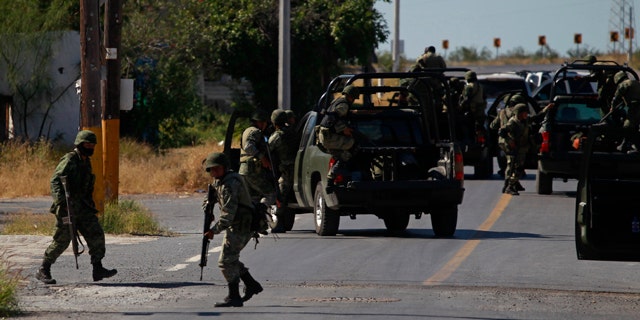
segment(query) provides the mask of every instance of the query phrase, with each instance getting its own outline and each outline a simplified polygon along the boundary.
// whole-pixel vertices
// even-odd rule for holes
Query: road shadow
[[[125,282],[121,283],[92,283],[96,286],[109,287],[138,287],[142,288],[163,289],[170,289],[187,287],[209,286],[213,283],[205,282],[149,282]]]
[[[396,238],[419,239],[442,239],[465,240],[500,239],[543,239],[548,237],[540,234],[519,232],[497,231],[482,231],[470,229],[457,229],[453,237],[437,237],[434,233],[432,229],[410,229],[403,232],[390,232],[385,229],[357,229],[339,230],[337,236],[317,237],[317,239],[322,240],[361,238]],[[287,235],[302,235],[315,234],[314,230],[299,230],[291,232],[287,232]]]

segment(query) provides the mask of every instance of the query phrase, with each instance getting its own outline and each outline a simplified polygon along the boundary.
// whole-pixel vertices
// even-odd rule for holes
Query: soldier
[[[68,210],[71,211],[76,229],[84,238],[88,246],[93,268],[92,276],[94,281],[99,281],[113,276],[117,273],[116,269],[105,269],[102,265],[102,260],[105,255],[105,235],[96,215],[97,211],[92,195],[94,188],[95,176],[92,172],[90,158],[93,154],[97,139],[95,134],[87,129],[78,133],[74,141],[75,149],[62,157],[51,178],[50,184],[53,201],[50,212],[56,215],[56,228],[52,242],[45,251],[42,264],[36,273],[36,278],[46,284],[55,284],[56,280],[52,278],[50,270],[51,266],[66,249],[72,240],[68,226],[62,220],[68,216]],[[66,196],[60,177],[66,175],[68,195]],[[69,197],[71,207],[67,207],[67,196]]]
[[[638,148],[640,148],[640,141],[638,137],[638,127],[640,123],[640,81],[629,79],[625,71],[620,71],[615,74],[614,79],[616,88],[611,105],[611,111],[623,104],[627,106],[627,114],[622,125],[627,137],[619,147],[620,151],[627,152],[638,152]]]
[[[519,195],[519,189],[523,189],[519,182],[519,172],[524,163],[524,160],[530,146],[530,126],[527,118],[529,110],[526,104],[521,103],[514,106],[514,114],[509,120],[506,126],[499,130],[499,135],[505,139],[505,145],[507,161],[507,167],[505,175],[505,181],[503,189],[503,193],[508,193],[514,195]]]
[[[424,69],[435,68],[443,69],[447,68],[445,60],[440,55],[436,54],[436,50],[434,46],[430,46],[424,49],[424,53],[421,57],[417,59],[417,63],[420,67]]]
[[[344,87],[341,97],[336,98],[330,105],[323,118],[319,126],[318,139],[321,144],[326,148],[336,161],[330,170],[327,176],[328,180],[327,192],[332,192],[333,180],[340,171],[344,171],[347,167],[347,163],[351,158],[355,140],[352,135],[353,129],[347,126],[347,117],[352,104],[359,96],[359,89],[351,85]]]
[[[521,94],[512,94],[514,95],[509,95],[504,98],[504,109],[500,110],[495,119],[489,125],[490,129],[498,131],[506,126],[509,120],[513,115],[513,108],[516,104],[523,103],[527,102]],[[507,151],[506,139],[501,136],[498,136],[498,146],[505,155],[506,157]],[[500,168],[499,175],[503,176],[506,173]],[[524,188],[517,187],[518,191],[523,191]],[[520,173],[520,177],[524,174],[524,170]],[[502,162],[501,166],[503,167],[507,166]],[[503,193],[505,191],[503,187]]]
[[[270,151],[273,158],[278,161],[272,165],[277,165],[279,177],[278,178],[279,197],[280,202],[276,211],[277,225],[270,231],[274,233],[286,232],[285,220],[290,218],[287,212],[288,200],[291,195],[293,184],[294,163],[297,145],[295,144],[296,138],[292,128],[287,125],[288,118],[286,112],[280,109],[275,109],[271,116],[271,120],[275,128],[268,141]]]
[[[262,203],[268,206],[274,205],[276,199],[273,173],[266,139],[265,132],[269,125],[268,115],[264,112],[258,109],[251,117],[252,125],[243,131],[241,143],[241,149],[239,173],[244,177],[253,201]]]
[[[248,269],[239,259],[240,252],[245,247],[252,237],[253,233],[250,229],[252,217],[252,211],[256,209],[253,204],[243,177],[229,169],[230,162],[224,153],[213,152],[203,162],[203,167],[214,180],[213,185],[216,191],[217,198],[220,208],[220,216],[212,228],[203,234],[211,240],[214,235],[226,231],[222,244],[222,250],[219,257],[218,265],[228,285],[228,295],[223,302],[215,303],[214,307],[242,307],[244,301],[248,301],[251,297],[263,291],[262,286],[253,278]],[[239,292],[239,283],[241,279],[245,285],[243,298]]]
[[[485,117],[486,99],[484,95],[483,89],[477,80],[477,74],[473,71],[467,71],[465,74],[465,79],[467,83],[464,88],[460,97],[460,107],[466,121],[464,121],[465,124],[462,129],[466,140],[470,139],[472,137],[471,132],[480,130],[484,131],[485,127]]]

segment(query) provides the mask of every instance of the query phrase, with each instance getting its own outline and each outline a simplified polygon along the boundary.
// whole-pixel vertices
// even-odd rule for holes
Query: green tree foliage
[[[483,47],[480,51],[474,47],[457,47],[447,56],[448,60],[459,62],[463,61],[472,62],[491,60],[492,56],[492,52],[487,47]]]

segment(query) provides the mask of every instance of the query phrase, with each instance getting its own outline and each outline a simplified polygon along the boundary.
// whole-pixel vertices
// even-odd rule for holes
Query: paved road
[[[534,195],[534,179],[532,171],[524,184],[527,189],[519,198],[499,194],[502,183],[496,176],[493,180],[467,180],[464,203],[460,207],[458,229],[454,238],[435,239],[428,217],[411,221],[406,235],[399,237],[387,236],[382,222],[374,217],[342,218],[339,235],[332,237],[319,237],[314,234],[311,214],[298,215],[293,231],[276,237],[262,238],[255,251],[252,243],[243,251],[242,259],[266,289],[241,308],[216,310],[211,304],[226,295],[226,287],[216,264],[221,239],[215,238],[210,247],[209,264],[204,270],[204,281],[199,281],[200,212],[201,194],[146,196],[122,196],[138,201],[155,213],[160,222],[180,235],[173,237],[108,237],[106,265],[120,270],[116,277],[96,283],[90,281],[90,265],[87,255],[80,256],[80,270],[73,269],[73,257],[66,252],[54,266],[53,273],[58,285],[46,286],[28,277],[21,293],[22,306],[28,313],[24,319],[194,319],[206,316],[218,316],[225,319],[578,319],[636,319],[640,311],[640,282],[638,278],[638,262],[591,262],[576,260],[573,238],[573,217],[575,181],[555,181],[552,196]],[[0,236],[0,250],[11,250],[14,262],[23,268],[26,276],[32,275],[50,238],[30,236]],[[0,212],[23,208],[45,213],[50,202],[47,198],[0,200]]]

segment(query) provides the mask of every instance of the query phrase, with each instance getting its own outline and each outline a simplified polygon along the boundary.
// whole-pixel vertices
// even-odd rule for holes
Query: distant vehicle
[[[617,151],[616,147],[625,136],[619,125],[610,125],[610,121],[604,121],[593,126],[583,144],[583,155],[581,159],[582,166],[579,173],[576,199],[575,220],[575,242],[577,259],[585,260],[640,261],[640,212],[635,201],[640,185],[640,153],[629,154]]]
[[[504,73],[478,74],[477,78],[483,89],[486,97],[488,106],[492,105],[498,95],[504,92],[517,91],[525,92],[527,96],[531,96],[532,92],[523,75],[515,72],[506,72]]]
[[[597,82],[594,78],[589,78],[589,72],[583,72],[569,71],[563,76],[565,78],[560,82],[555,84],[555,94],[570,94],[568,95],[578,94],[597,95]],[[548,78],[539,84],[539,86],[532,91],[532,97],[543,107],[547,105],[550,101],[552,87],[554,87],[554,78]]]
[[[638,76],[634,70],[626,66],[619,65],[614,62],[600,62],[600,64],[588,64],[581,60],[577,60],[570,64],[565,64],[555,72],[549,98],[555,105],[547,114],[540,130],[541,142],[538,152],[538,168],[536,178],[536,190],[538,194],[552,194],[552,183],[554,178],[561,178],[565,181],[577,178],[578,172],[582,159],[582,151],[580,147],[578,138],[587,136],[592,125],[598,123],[605,113],[606,107],[593,89],[592,77],[584,76],[579,77],[575,74],[585,73],[594,74],[601,72],[612,74],[621,70],[627,72],[631,78],[638,80]]]

